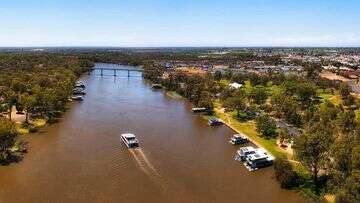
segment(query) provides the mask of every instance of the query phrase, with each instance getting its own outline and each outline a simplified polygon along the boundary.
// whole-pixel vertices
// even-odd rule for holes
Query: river
[[[82,102],[73,102],[61,121],[43,129],[38,133],[26,136],[25,140],[29,142],[30,149],[22,162],[0,167],[0,202],[168,202],[274,202],[278,203],[301,202],[296,193],[281,189],[273,176],[272,167],[249,173],[242,164],[233,159],[237,148],[227,142],[234,132],[226,126],[212,128],[208,126],[206,121],[199,116],[191,113],[191,106],[187,101],[170,97],[166,92],[152,89],[141,77],[139,73],[130,74],[137,77],[87,76],[81,77],[87,88],[87,94]],[[120,141],[119,134],[129,132],[136,134],[142,147],[136,150],[129,150]],[[123,67],[119,65],[106,64],[97,64],[98,67]]]

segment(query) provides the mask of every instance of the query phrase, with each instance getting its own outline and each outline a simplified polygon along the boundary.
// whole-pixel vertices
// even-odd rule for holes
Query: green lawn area
[[[250,94],[251,90],[252,90],[252,86],[250,81],[248,80],[243,83],[245,83],[243,87],[246,93],[249,94]]]
[[[34,126],[32,127],[38,129],[44,127],[46,125],[47,121],[44,119],[36,119],[31,122],[31,124]],[[25,135],[30,133],[30,128],[28,127],[24,127],[22,124],[18,123],[16,125],[19,133],[22,135]]]
[[[222,79],[219,81],[221,85],[226,86],[228,86],[230,83],[230,81],[225,79]]]
[[[360,119],[360,110],[359,109],[354,111],[355,113],[355,117],[356,121],[358,121],[359,123]]]
[[[177,99],[183,99],[183,98],[180,94],[175,91],[166,91],[166,95],[172,98]]]
[[[340,105],[342,103],[342,99],[340,95],[335,95],[328,100],[333,103],[335,105]]]
[[[340,105],[342,102],[341,96],[338,94],[334,94],[329,91],[324,90],[322,89],[318,89],[317,91],[317,95],[322,98],[322,99],[327,100],[334,104],[335,105]]]
[[[275,93],[283,91],[281,87],[276,85],[269,85],[267,88],[269,92],[270,95],[274,95]]]
[[[243,133],[248,136],[250,140],[260,147],[264,148],[273,155],[277,158],[281,157],[286,159],[287,155],[285,151],[280,151],[276,145],[276,140],[274,139],[270,139],[270,140],[262,138],[259,136],[256,130],[256,125],[255,121],[252,120],[244,122],[241,122],[234,118],[235,112],[231,113],[227,113],[221,112],[217,107],[216,112],[216,116],[221,119],[232,127],[235,131]]]

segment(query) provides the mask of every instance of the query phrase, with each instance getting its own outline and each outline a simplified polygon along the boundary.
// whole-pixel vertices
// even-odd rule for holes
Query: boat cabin
[[[245,165],[247,169],[251,171],[256,170],[263,167],[269,166],[273,164],[274,158],[270,155],[264,150],[260,149],[261,150],[258,150],[253,154],[248,155],[247,157],[244,165]]]
[[[243,147],[239,148],[235,157],[235,160],[241,161],[245,161],[246,157],[251,154],[254,154],[256,150],[254,147],[248,146],[250,147]]]

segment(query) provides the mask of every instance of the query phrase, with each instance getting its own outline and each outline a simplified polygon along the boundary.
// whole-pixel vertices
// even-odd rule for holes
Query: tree
[[[312,98],[316,96],[316,89],[314,85],[311,83],[308,82],[304,83],[300,83],[297,88],[297,94],[299,98],[300,101],[304,104],[309,104],[312,99]]]
[[[336,202],[339,203],[353,203],[360,202],[360,171],[357,171],[353,173],[352,174],[349,178],[348,177],[344,185],[341,190],[340,190],[336,196]]]
[[[274,164],[275,174],[276,179],[280,182],[282,188],[290,188],[299,186],[300,180],[299,176],[297,174],[293,169],[292,165],[288,161],[281,158],[278,159],[277,158]]]
[[[223,77],[227,79],[227,80],[231,80],[233,76],[233,71],[232,71],[228,69],[226,69],[223,75]]]
[[[266,88],[262,86],[259,85],[252,88],[250,95],[250,97],[256,104],[260,105],[264,103],[265,103],[266,99],[268,98],[268,94]]]
[[[301,124],[301,117],[299,113],[298,112],[298,104],[292,97],[284,95],[284,94],[280,93],[276,94],[272,97],[271,102],[275,108],[278,114],[282,117],[288,122],[296,126],[300,126]]]
[[[216,71],[215,71],[214,75],[214,79],[218,81],[220,81],[222,78],[222,72],[218,70]]]
[[[214,106],[212,100],[211,94],[209,92],[205,91],[204,90],[201,94],[200,99],[198,105],[204,108],[206,108],[208,113],[211,114],[213,111]]]
[[[28,123],[29,121],[29,113],[30,113],[34,110],[36,103],[36,97],[32,95],[30,95],[26,93],[20,96],[20,102],[22,105],[25,111],[25,122]]]
[[[256,118],[256,122],[257,130],[259,134],[267,139],[273,138],[277,136],[276,128],[276,124],[275,121],[266,114],[263,114]]]
[[[351,90],[350,86],[346,83],[345,84],[344,82],[340,84],[339,91],[343,99],[344,98],[348,98],[346,97],[350,96]]]
[[[289,96],[292,96],[297,92],[298,84],[295,80],[289,79],[285,81],[282,84],[282,86],[285,90],[285,94]]]
[[[333,161],[333,168],[337,171],[335,172],[340,172],[341,176],[341,181],[345,180],[351,173],[352,171],[352,153],[354,146],[354,142],[353,138],[349,135],[347,136],[342,136],[336,140],[334,144],[332,146],[331,153]]]
[[[11,152],[10,148],[15,144],[17,136],[17,132],[16,127],[14,123],[6,119],[2,118],[0,118],[0,163],[3,164],[7,162],[10,157],[11,153]]]
[[[316,186],[318,185],[318,176],[319,170],[324,167],[329,154],[329,150],[334,138],[333,139],[332,131],[331,127],[323,125],[320,123],[315,123],[314,125],[308,128],[304,134],[296,139],[294,147],[296,156],[309,170],[312,174],[312,178]]]
[[[8,111],[8,115],[10,121],[11,119],[12,109],[13,107],[16,103],[16,94],[12,89],[8,88],[3,88],[0,93],[1,93],[2,97],[4,102],[7,107]]]
[[[245,101],[244,103],[245,96],[245,92],[242,90],[237,90],[234,94],[234,96],[230,97],[225,100],[225,106],[226,108],[235,109],[237,112],[237,118],[241,117],[240,116],[240,111],[245,108]]]
[[[314,63],[306,63],[303,65],[305,70],[307,73],[307,77],[312,80],[314,80],[318,78],[322,68],[320,64]]]
[[[160,81],[160,77],[162,76],[164,72],[164,68],[157,66],[156,66],[152,64],[147,64],[144,66],[143,77],[146,79],[148,79],[154,82],[158,82]]]
[[[359,143],[356,143],[355,141],[354,145],[355,145],[353,149],[352,150],[351,157],[351,161],[352,167],[351,165],[352,170],[360,170],[360,147]]]
[[[337,124],[340,129],[343,133],[348,133],[353,130],[354,130],[356,124],[355,121],[355,115],[354,111],[350,110],[349,111],[341,112],[338,115],[337,120]]]

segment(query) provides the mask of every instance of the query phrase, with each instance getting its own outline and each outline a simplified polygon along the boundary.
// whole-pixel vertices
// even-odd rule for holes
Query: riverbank
[[[242,133],[246,135],[252,143],[259,147],[261,147],[265,149],[273,156],[277,158],[282,158],[291,159],[290,155],[283,150],[282,150],[278,148],[276,143],[276,139],[267,139],[261,138],[258,134],[256,130],[256,125],[255,121],[252,120],[244,122],[241,122],[235,119],[231,113],[227,113],[218,105],[216,105],[214,109],[215,115],[221,119],[223,120],[224,124],[225,124],[236,132],[238,133]]]

